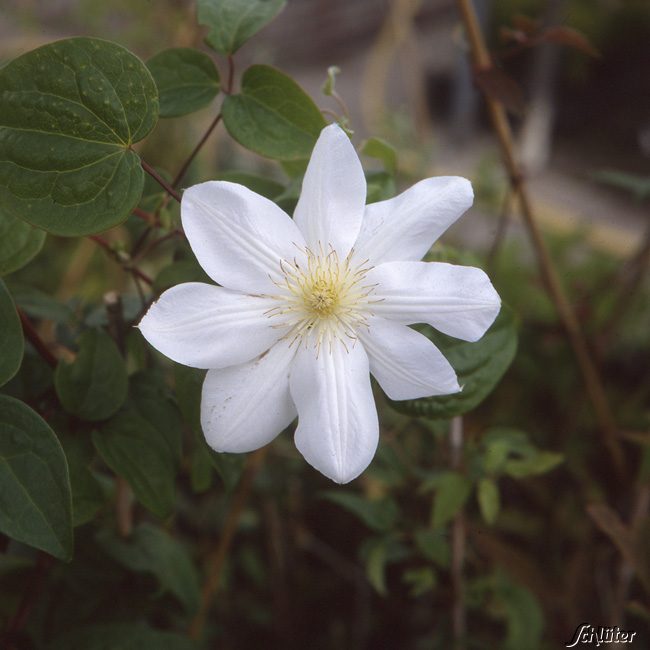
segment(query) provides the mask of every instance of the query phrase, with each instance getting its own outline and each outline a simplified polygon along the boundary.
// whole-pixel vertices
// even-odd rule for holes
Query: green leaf
[[[450,561],[450,550],[448,541],[442,531],[429,528],[425,529],[415,530],[414,539],[417,548],[422,553],[423,557],[442,568],[448,568]]]
[[[269,158],[281,160],[293,160],[309,158],[318,137],[326,123],[321,113],[312,100],[293,79],[274,68],[264,65],[254,65],[247,69],[242,78],[241,93],[225,97],[222,109],[224,123],[231,136],[246,148]]]
[[[73,541],[71,490],[66,459],[62,448],[55,434],[43,419],[22,402],[6,395],[0,395],[0,530],[11,538],[47,552],[56,557],[66,561],[71,558]]]
[[[432,526],[435,528],[441,528],[451,520],[460,510],[467,500],[471,492],[472,485],[470,480],[464,476],[456,472],[448,471],[438,476],[435,485],[435,493],[433,505],[432,520]]]
[[[218,180],[223,180],[241,184],[245,186],[249,189],[263,196],[272,200],[285,192],[285,187],[281,184],[271,179],[240,171],[227,171],[217,176]]]
[[[362,143],[360,150],[362,154],[380,160],[388,173],[395,175],[397,168],[397,153],[394,147],[384,140],[377,137],[372,137]]]
[[[378,593],[383,596],[387,595],[388,591],[386,583],[386,568],[391,563],[400,561],[407,557],[409,553],[407,549],[395,538],[391,536],[385,536],[383,537],[373,537],[365,540],[360,550],[361,556],[365,564],[366,574],[368,580]]]
[[[406,570],[402,576],[403,582],[411,586],[410,595],[416,597],[433,590],[437,584],[437,577],[433,567],[420,567]]]
[[[172,593],[184,607],[187,613],[192,614],[198,610],[200,598],[200,587],[198,574],[186,547],[163,530],[148,523],[141,523],[127,540],[120,539],[113,531],[103,531],[98,537],[98,542],[107,554],[130,571],[152,574],[159,583],[162,593]]]
[[[219,53],[226,55],[233,54],[256,33],[277,16],[286,4],[286,0],[197,0],[197,14],[199,24],[207,26],[209,31],[205,41]]]
[[[477,498],[482,516],[486,523],[493,524],[496,520],[500,506],[500,500],[499,491],[495,481],[489,478],[484,478],[478,481],[477,490]]]
[[[514,478],[520,478],[535,475],[543,474],[557,467],[564,459],[562,454],[554,452],[534,450],[536,452],[525,458],[508,460],[504,466],[505,473]]]
[[[151,132],[158,118],[158,99],[156,85],[145,65],[135,56],[119,45],[104,40],[81,37],[57,41],[22,55],[0,69],[0,211],[59,235],[83,235],[105,230],[123,221],[140,199],[144,175],[138,155],[130,147]]]
[[[366,200],[368,204],[373,203],[391,198],[395,195],[396,191],[395,179],[392,175],[386,172],[366,172],[367,190],[367,198]]]
[[[376,531],[383,532],[389,530],[395,525],[399,512],[396,504],[391,498],[385,498],[378,500],[370,500],[352,492],[338,491],[332,491],[323,492],[321,496],[339,505],[353,514],[363,521],[368,527]]]
[[[198,650],[196,645],[185,636],[157,630],[149,627],[142,623],[116,623],[91,626],[74,629],[64,636],[57,639],[52,644],[47,646],[47,650]]]
[[[185,115],[198,110],[208,105],[218,93],[220,88],[220,79],[218,70],[210,57],[204,53],[191,48],[172,48],[160,52],[147,61],[147,66],[153,77],[158,88],[160,105],[160,117],[166,118]]]
[[[67,458],[72,494],[73,516],[73,526],[77,527],[91,521],[106,501],[104,492],[98,481],[90,470],[90,465],[93,459],[94,451],[88,437],[84,435],[67,435],[61,441]]]
[[[159,294],[175,285],[189,282],[200,282],[214,284],[213,280],[206,274],[196,261],[192,260],[182,260],[170,264],[162,269],[154,279],[153,290]]]
[[[3,281],[0,279],[0,387],[10,380],[18,371],[22,361],[24,350],[24,343],[22,327],[12,299]]]
[[[181,422],[175,406],[154,373],[137,373],[132,379],[130,398],[125,407],[102,426],[101,431],[94,432],[92,437],[94,445],[107,465],[118,475],[123,477],[130,485],[137,499],[154,514],[161,518],[167,517],[172,511],[175,500],[175,481],[181,454]]]
[[[639,201],[644,201],[650,198],[650,177],[613,170],[604,170],[592,174],[593,178],[598,182],[618,188],[631,194]]]
[[[58,397],[66,410],[81,419],[91,421],[104,420],[116,412],[124,402],[127,394],[127,376],[124,362],[117,347],[111,338],[103,330],[91,329],[82,333],[79,340],[79,352],[72,364],[61,361],[57,367],[55,375],[55,386]]]
[[[28,264],[41,249],[44,243],[46,235],[44,231],[33,227],[24,221],[4,212],[0,212],[0,276],[6,275]]]
[[[494,389],[514,358],[517,346],[516,320],[511,310],[503,304],[500,313],[493,325],[478,342],[470,343],[451,338],[438,332],[427,326],[418,328],[439,347],[458,375],[458,381],[463,388],[462,392],[447,396],[423,398],[396,402],[389,399],[390,404],[398,411],[411,415],[422,416],[434,419],[446,419],[469,412],[478,406]]]
[[[66,305],[58,301],[44,292],[28,285],[11,281],[7,279],[16,304],[19,307],[28,315],[37,319],[49,320],[59,323],[67,323],[71,321],[74,315],[72,310]]]

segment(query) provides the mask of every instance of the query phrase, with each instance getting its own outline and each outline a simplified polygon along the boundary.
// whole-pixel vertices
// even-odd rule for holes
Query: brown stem
[[[122,268],[140,279],[148,285],[153,286],[153,280],[145,273],[131,263],[120,259],[116,252],[108,242],[100,236],[96,235],[89,235],[89,238],[97,244],[103,249],[116,261],[121,264]]]
[[[495,264],[498,253],[503,243],[509,222],[510,224],[512,205],[512,189],[508,188],[504,197],[502,205],[496,232],[493,242],[487,257],[487,265],[489,269],[493,269]]]
[[[192,162],[222,118],[222,114],[220,112],[215,118],[183,164],[173,180],[172,185],[175,189],[180,184]]]
[[[146,222],[151,226],[157,225],[157,221],[156,216],[140,208],[136,207],[131,210],[133,214]]]
[[[453,600],[452,617],[452,625],[454,644],[454,650],[465,650],[466,620],[464,573],[466,538],[465,516],[461,508],[454,518],[452,525],[451,556],[451,576]],[[463,421],[461,416],[457,416],[452,419],[450,429],[450,464],[452,470],[459,471],[462,464],[463,438]]]
[[[222,533],[216,548],[207,561],[207,577],[202,590],[200,607],[190,626],[189,635],[192,639],[197,640],[201,638],[208,611],[215,595],[220,585],[222,570],[242,513],[250,495],[254,479],[262,464],[267,452],[268,446],[255,452],[249,456],[247,464],[227,514]]]
[[[181,203],[181,197],[179,193],[156,172],[156,170],[148,164],[145,160],[140,158],[141,165],[145,172],[149,174],[153,179],[161,185],[166,192],[174,198],[177,202]]]
[[[234,63],[234,59],[232,55],[229,55],[227,59],[228,67],[227,85],[224,91],[227,94],[231,94],[233,89],[234,76],[235,68]]]
[[[53,368],[57,367],[58,361],[55,355],[53,354],[39,335],[26,314],[19,308],[17,310],[25,336],[42,358]]]
[[[513,191],[518,195],[523,219],[537,257],[544,283],[562,321],[572,347],[600,428],[604,443],[611,456],[615,467],[619,474],[624,475],[624,458],[617,432],[617,426],[607,398],[603,384],[584,337],[577,318],[566,296],[538,225],[526,185],[515,157],[512,135],[503,105],[484,94],[493,129],[498,139],[504,164],[509,174]],[[491,57],[486,47],[476,14],[471,0],[457,0],[470,45],[473,61],[477,70],[491,69],[492,64]]]

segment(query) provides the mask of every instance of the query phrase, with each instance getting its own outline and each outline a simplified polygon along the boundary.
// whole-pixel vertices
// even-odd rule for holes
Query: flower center
[[[331,342],[335,338],[344,341],[356,341],[358,328],[365,325],[369,314],[368,305],[372,303],[371,297],[374,287],[363,283],[368,270],[367,261],[355,264],[352,260],[353,251],[342,262],[332,247],[327,254],[321,249],[317,253],[309,249],[304,250],[306,261],[281,261],[282,280],[276,283],[282,293],[272,297],[277,301],[277,306],[267,312],[268,316],[283,317],[277,326],[290,328],[287,336],[294,342],[313,343],[318,349],[324,341]]]

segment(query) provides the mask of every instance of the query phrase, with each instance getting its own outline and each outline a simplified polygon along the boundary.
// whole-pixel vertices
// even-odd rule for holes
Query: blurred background
[[[500,510],[489,526],[472,498],[465,504],[467,648],[519,650],[563,647],[579,624],[620,625],[638,632],[634,648],[649,648],[650,506],[650,284],[650,3],[646,0],[478,0],[474,2],[499,71],[489,87],[507,106],[525,176],[552,255],[599,366],[626,445],[627,474],[618,476],[602,446],[570,347],[541,282],[473,76],[454,0],[291,0],[282,14],[235,55],[237,76],[251,63],[271,63],[296,78],[321,108],[339,114],[346,110],[354,142],[378,135],[398,149],[397,189],[430,175],[464,175],[473,181],[477,203],[444,237],[444,244],[471,251],[520,320],[517,358],[494,394],[464,420],[468,470],[494,426],[519,431],[535,446],[562,456],[558,467],[521,476],[498,476]],[[316,497],[333,486],[297,461],[288,435],[277,442],[240,528],[211,630],[222,648],[293,647],[299,648],[446,649],[452,647],[450,619],[454,605],[449,550],[450,532],[424,529],[431,506],[425,479],[449,466],[448,423],[407,419],[382,402],[383,442],[377,460],[354,489],[378,508],[379,524],[359,502]],[[203,29],[197,25],[191,0],[4,0],[0,9],[0,63],[54,39],[86,34],[117,41],[145,59],[171,46],[202,47]],[[49,237],[41,262],[16,275],[63,299],[95,300],[113,286],[134,292],[126,276],[90,242]],[[189,172],[186,186],[230,170],[247,170],[288,183],[280,167],[243,149],[218,127]],[[174,172],[216,115],[213,105],[187,119],[164,119],[146,143],[146,157]],[[218,531],[227,498],[217,489],[182,499],[175,527],[200,557]],[[343,104],[321,91],[331,65],[339,67],[335,89]],[[50,623],[54,629],[72,624],[74,608],[63,605]],[[77,530],[79,563],[94,550],[89,533]],[[123,598],[140,587],[130,582],[107,588],[107,596]],[[110,569],[100,563],[92,579],[108,586]],[[114,242],[130,235],[117,228],[106,236]],[[608,510],[588,510],[592,503],[606,503]],[[224,78],[226,62],[217,60]]]

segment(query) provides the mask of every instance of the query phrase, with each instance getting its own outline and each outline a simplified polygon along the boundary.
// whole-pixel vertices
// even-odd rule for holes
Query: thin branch
[[[222,118],[222,114],[220,112],[214,119],[206,131],[192,151],[179,170],[172,182],[172,187],[176,188],[181,182],[194,159]]]
[[[161,187],[178,202],[181,203],[181,197],[179,193],[166,181],[161,177],[155,169],[148,164],[145,160],[140,158],[141,165],[145,172],[149,174]]]
[[[455,516],[452,524],[451,565],[451,574],[453,601],[452,612],[452,625],[454,644],[454,650],[465,650],[466,626],[466,618],[464,573],[466,538],[465,516],[461,508]],[[452,470],[459,471],[462,464],[463,440],[463,421],[461,416],[456,416],[451,420],[450,433],[450,465]]]
[[[509,186],[504,196],[498,221],[497,228],[493,242],[487,257],[487,264],[488,268],[493,269],[496,261],[497,255],[503,243],[507,229],[511,219],[513,192]]]
[[[624,475],[624,458],[617,432],[617,425],[609,404],[602,380],[589,350],[578,320],[568,300],[554,266],[537,222],[526,184],[515,157],[512,135],[503,105],[484,94],[493,128],[501,149],[504,164],[509,174],[511,186],[519,198],[522,215],[538,260],[542,277],[566,331],[582,374],[586,389],[594,410],[605,445],[619,474]],[[484,41],[480,26],[471,0],[457,0],[469,42],[474,65],[477,70],[491,69],[492,61]]]
[[[146,222],[151,226],[157,226],[157,221],[155,215],[148,212],[137,207],[131,209],[133,214]]]
[[[17,310],[25,336],[42,358],[47,362],[50,367],[54,368],[58,365],[58,361],[56,357],[41,338],[34,327],[26,314],[19,307]]]
[[[208,612],[215,594],[220,586],[222,571],[236,531],[241,515],[250,495],[254,480],[262,464],[268,450],[268,446],[255,452],[249,456],[247,464],[227,514],[222,533],[216,548],[208,559],[207,565],[207,578],[202,590],[200,607],[190,626],[189,633],[190,638],[197,640],[201,638]]]
[[[96,235],[89,235],[88,237],[108,253],[115,261],[119,263],[124,270],[137,277],[151,287],[153,284],[153,280],[130,261],[121,259],[118,254],[106,240],[100,236]]]

